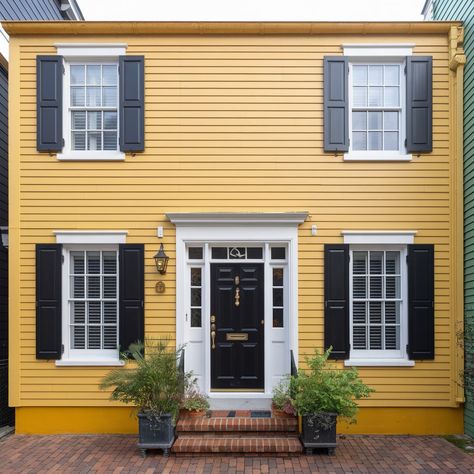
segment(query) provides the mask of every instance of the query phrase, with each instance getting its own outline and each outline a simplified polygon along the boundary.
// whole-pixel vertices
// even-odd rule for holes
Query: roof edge
[[[2,23],[4,29],[10,35],[55,35],[59,34],[80,35],[92,34],[97,35],[124,34],[185,35],[302,35],[329,34],[439,34],[448,33],[451,26],[459,26],[463,23],[458,21],[427,22],[423,21],[415,22],[110,22],[96,21],[92,22],[74,21],[9,21]]]

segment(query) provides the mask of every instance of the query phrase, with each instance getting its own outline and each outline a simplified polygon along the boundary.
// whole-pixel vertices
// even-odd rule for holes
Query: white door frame
[[[203,355],[203,373],[199,380],[201,388],[211,399],[211,407],[213,400],[252,399],[270,399],[275,381],[272,377],[272,369],[270,365],[272,361],[271,345],[272,329],[271,303],[268,299],[272,293],[266,290],[271,281],[270,268],[266,259],[265,264],[265,356],[265,392],[211,392],[210,387],[210,310],[210,273],[209,244],[265,244],[264,256],[268,258],[270,244],[283,244],[287,246],[288,296],[288,314],[287,343],[288,351],[286,368],[290,371],[290,350],[293,350],[296,364],[298,360],[298,302],[297,298],[298,288],[298,226],[308,217],[306,212],[301,213],[170,213],[166,215],[176,226],[176,340],[178,345],[190,343],[190,334],[186,330],[185,314],[187,306],[186,298],[187,294],[188,263],[186,253],[187,246],[194,244],[204,245],[203,300],[201,344]]]

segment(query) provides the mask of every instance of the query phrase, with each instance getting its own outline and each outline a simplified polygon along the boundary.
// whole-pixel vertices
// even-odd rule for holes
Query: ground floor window
[[[118,249],[114,246],[88,246],[81,248],[76,245],[65,249],[64,281],[63,288],[63,320],[64,328],[63,332],[64,348],[66,358],[109,357],[118,357],[119,290]]]
[[[406,248],[374,247],[351,247],[350,285],[351,309],[351,358],[399,358],[404,356],[406,351],[405,345],[407,293],[406,288]]]

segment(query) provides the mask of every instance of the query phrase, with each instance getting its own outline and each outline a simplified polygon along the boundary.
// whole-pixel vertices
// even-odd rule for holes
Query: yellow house
[[[98,385],[105,372],[121,364],[118,351],[136,339],[167,335],[185,346],[185,368],[193,370],[215,409],[269,409],[273,386],[308,354],[332,344],[339,367],[358,366],[363,380],[377,391],[361,403],[358,425],[340,427],[340,432],[429,434],[463,432],[463,391],[458,379],[463,363],[458,334],[462,329],[463,302],[462,165],[463,30],[460,23],[101,23],[9,22],[2,24],[10,37],[10,192],[10,404],[15,408],[18,433],[100,432],[133,433],[137,427],[128,407],[112,403]],[[161,245],[170,259],[164,274],[157,271],[154,258]]]

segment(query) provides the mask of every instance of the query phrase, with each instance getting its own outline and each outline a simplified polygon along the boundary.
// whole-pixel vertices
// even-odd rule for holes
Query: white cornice
[[[117,244],[126,243],[126,238],[129,231],[119,230],[54,230],[53,233],[56,237],[56,243],[67,244]]]
[[[368,43],[356,43],[352,44],[346,43],[342,45],[344,56],[355,57],[381,57],[394,56],[398,57],[411,56],[413,53],[414,43],[380,43],[376,44]]]
[[[301,212],[249,213],[202,212],[204,213],[167,213],[166,216],[171,222],[177,226],[216,225],[220,226],[225,225],[261,226],[298,225],[304,222],[309,214],[306,210]]]
[[[344,244],[412,244],[417,231],[409,230],[405,231],[401,230],[357,231],[353,230],[344,230],[340,233],[344,236]]]
[[[113,57],[123,55],[126,53],[127,45],[126,43],[55,43],[54,45],[57,50],[57,54],[67,58],[80,57]]]

